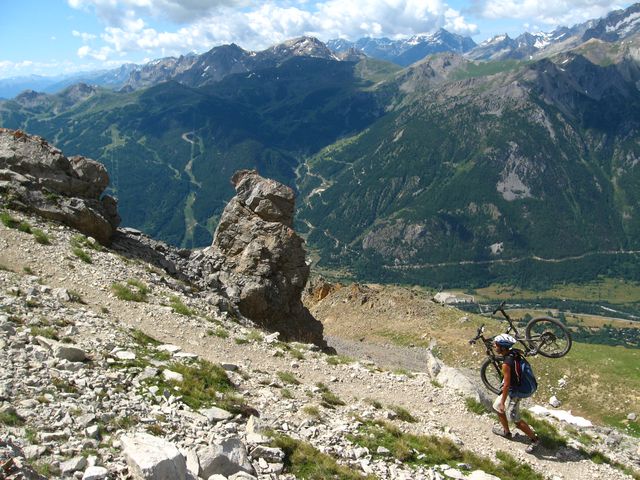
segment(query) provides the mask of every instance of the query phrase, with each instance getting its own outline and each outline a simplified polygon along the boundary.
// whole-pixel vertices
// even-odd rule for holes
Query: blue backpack
[[[517,350],[513,350],[512,355],[514,359],[514,369],[515,379],[512,379],[511,386],[509,391],[510,397],[521,398],[526,398],[532,396],[537,389],[537,381],[530,364],[524,357],[521,352]]]

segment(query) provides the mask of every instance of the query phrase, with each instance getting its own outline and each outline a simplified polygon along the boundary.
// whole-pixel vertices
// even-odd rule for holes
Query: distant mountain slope
[[[336,52],[346,52],[352,49],[363,53],[370,57],[391,62],[403,66],[407,66],[420,60],[431,54],[442,52],[450,52],[463,53],[472,49],[476,44],[471,38],[453,34],[444,29],[440,29],[431,35],[416,35],[404,40],[391,40],[387,38],[363,38],[353,42],[341,39],[327,41],[327,47]]]
[[[532,268],[522,269],[519,259],[536,256],[552,259],[581,256],[589,252],[640,250],[640,147],[636,140],[640,132],[640,94],[635,84],[640,78],[628,65],[630,60],[607,66],[595,65],[580,55],[569,54],[555,62],[544,60],[486,77],[473,75],[473,69],[463,63],[445,80],[407,98],[399,109],[376,122],[367,131],[327,148],[307,162],[309,173],[301,186],[303,201],[301,215],[308,229],[310,244],[316,246],[327,266],[354,266],[367,278],[468,284],[476,279],[495,279],[524,272],[533,277]],[[579,275],[616,263],[609,258],[588,259],[590,266],[552,264],[546,278]]]
[[[209,244],[223,206],[233,193],[228,178],[238,168],[253,168],[299,190],[299,224],[321,265],[352,272],[365,279],[468,286],[494,280],[527,283],[581,280],[604,273],[637,279],[640,230],[640,92],[640,34],[631,34],[619,16],[610,26],[621,25],[627,37],[614,43],[593,37],[582,43],[581,36],[598,22],[584,24],[581,33],[567,29],[530,60],[473,61],[465,55],[447,52],[431,55],[405,68],[347,50],[348,61],[341,61],[320,42],[311,38],[296,39],[262,52],[247,52],[236,46],[219,47],[203,55],[185,57],[163,70],[162,62],[152,65],[140,82],[160,83],[144,88],[115,91],[84,85],[74,86],[55,96],[28,91],[11,101],[0,102],[0,125],[42,135],[71,154],[83,154],[105,163],[111,173],[113,191],[119,198],[123,223],[185,248]],[[528,38],[528,46],[541,39]]]
[[[301,156],[310,154],[343,136],[359,132],[384,113],[384,105],[378,101],[378,94],[368,89],[373,82],[363,79],[362,75],[376,76],[381,67],[369,63],[366,72],[360,72],[355,63],[305,56],[295,56],[279,65],[248,73],[229,75],[219,82],[199,89],[170,81],[146,89],[125,93],[88,89],[84,101],[70,90],[58,95],[30,93],[0,104],[0,125],[12,128],[25,128],[31,133],[42,135],[70,154],[82,154],[104,162],[111,175],[113,192],[118,196],[124,225],[134,226],[177,245],[202,246],[209,243],[219,215],[233,192],[229,179],[235,170],[243,168],[258,168],[262,174],[293,186]]]

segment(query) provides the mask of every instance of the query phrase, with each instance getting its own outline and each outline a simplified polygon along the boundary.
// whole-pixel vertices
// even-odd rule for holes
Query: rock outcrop
[[[82,156],[67,157],[41,137],[28,135],[18,130],[0,129],[0,194],[8,205],[14,208],[32,211],[46,218],[58,221],[72,227],[108,246],[113,233],[120,222],[115,199],[103,194],[110,180],[104,165]]]
[[[303,341],[325,346],[322,334],[322,324],[313,317],[300,301],[309,273],[309,268],[305,260],[304,240],[292,230],[295,201],[294,192],[288,187],[273,180],[265,179],[254,170],[241,170],[231,178],[236,190],[236,195],[225,208],[215,234],[212,246],[193,255],[190,260],[192,270],[197,270],[207,287],[224,291],[242,315],[268,330],[280,332],[283,338]]]

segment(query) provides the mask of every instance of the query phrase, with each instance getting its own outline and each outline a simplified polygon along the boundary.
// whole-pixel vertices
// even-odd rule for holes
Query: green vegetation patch
[[[95,240],[87,237],[81,234],[77,234],[72,237],[70,241],[71,246],[77,248],[87,248],[91,250],[100,251],[104,251],[104,247]]]
[[[79,247],[73,247],[71,252],[83,262],[88,264],[92,264],[94,262],[93,261],[90,255],[81,248]]]
[[[490,412],[482,403],[471,397],[467,397],[465,400],[465,404],[468,410],[473,413],[480,415]]]
[[[274,435],[272,443],[273,446],[281,449],[285,452],[285,461],[284,459],[285,472],[293,475],[297,478],[303,478],[307,480],[325,480],[329,479],[338,480],[359,480],[363,479],[374,480],[373,476],[364,476],[356,472],[352,469],[348,467],[339,465],[336,460],[332,457],[319,451],[309,444],[284,435]]]
[[[50,237],[42,230],[37,228],[33,228],[31,232],[36,242],[43,245],[50,245],[51,243]]]
[[[390,405],[389,407],[397,416],[399,420],[404,421],[410,423],[416,423],[417,419],[405,408],[397,405]]]
[[[200,360],[194,363],[188,364],[175,362],[168,365],[167,369],[181,374],[183,378],[182,382],[166,381],[160,376],[147,380],[146,382],[168,390],[176,397],[180,397],[183,402],[195,410],[215,405],[232,413],[247,415],[254,411],[246,405],[243,398],[235,394],[235,387],[229,379],[224,369],[220,366],[204,360]]]
[[[466,463],[473,469],[480,469],[490,474],[497,476],[503,480],[543,480],[545,477],[537,473],[528,465],[518,461],[504,452],[499,452],[495,455],[499,461],[497,463],[466,450],[462,450],[449,439],[433,436],[423,436],[404,433],[394,425],[381,421],[364,421],[356,435],[349,435],[348,439],[356,445],[367,447],[370,452],[376,452],[381,445],[390,451],[392,456],[404,464],[415,466],[430,466],[446,464],[456,467],[458,463]]]
[[[16,229],[20,223],[20,221],[11,216],[8,212],[4,211],[3,211],[1,212],[0,213],[0,222],[5,226],[8,228]]]
[[[12,427],[16,427],[24,425],[24,420],[12,409],[7,409],[7,410],[0,412],[0,424],[4,424],[4,425]]]
[[[543,446],[550,449],[555,449],[567,446],[567,438],[562,435],[556,428],[556,427],[547,421],[539,419],[535,417],[527,411],[522,411],[522,417],[535,431],[539,438],[542,445]]]
[[[354,359],[348,356],[344,355],[327,355],[326,358],[326,362],[330,365],[334,365],[349,364],[354,362]]]
[[[139,280],[129,279],[126,284],[116,283],[112,284],[112,289],[117,298],[121,300],[139,302],[145,302],[147,299],[147,295],[151,290]]]
[[[32,336],[40,336],[51,339],[56,340],[60,340],[57,331],[52,327],[31,327],[30,329]]]
[[[280,371],[275,375],[285,384],[292,385],[299,385],[300,381],[296,378],[294,374],[290,372]]]
[[[172,295],[170,298],[170,305],[174,312],[182,315],[189,316],[193,316],[197,313],[185,305],[179,297]]]
[[[320,390],[322,402],[320,403],[326,408],[334,408],[337,406],[344,406],[345,402],[340,399],[337,395],[330,391],[330,390],[325,384],[321,383],[317,383],[316,387]]]

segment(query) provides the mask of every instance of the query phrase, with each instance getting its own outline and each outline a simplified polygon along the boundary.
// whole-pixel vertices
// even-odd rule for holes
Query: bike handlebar
[[[492,315],[494,315],[498,312],[500,312],[504,310],[504,307],[506,303],[506,301],[504,301],[493,311]]]
[[[477,340],[481,338],[484,331],[484,329],[485,325],[483,323],[478,329],[476,336],[468,342],[472,345],[475,344]]]

